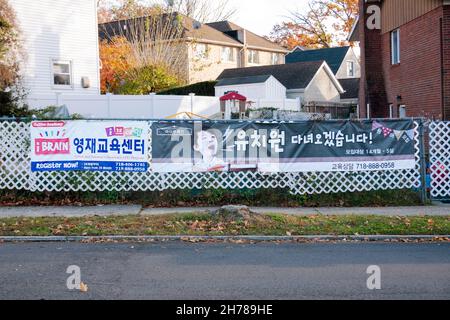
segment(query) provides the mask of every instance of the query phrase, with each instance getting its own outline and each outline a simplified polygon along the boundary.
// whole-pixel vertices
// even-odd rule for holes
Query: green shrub
[[[144,95],[177,86],[179,84],[179,80],[174,76],[170,75],[165,68],[157,66],[145,66],[147,67],[138,68],[131,70],[123,80],[121,85],[118,90],[118,94],[131,95]]]
[[[188,95],[191,93],[193,93],[199,96],[215,96],[215,86],[217,83],[217,81],[207,81],[205,82],[201,82],[186,86],[179,87],[161,91],[158,92],[159,95]]]

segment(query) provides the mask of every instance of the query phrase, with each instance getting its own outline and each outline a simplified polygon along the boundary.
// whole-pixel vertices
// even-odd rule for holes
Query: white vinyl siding
[[[223,86],[215,88],[216,97],[220,97],[224,95],[227,91],[236,91],[240,94],[248,98],[248,100],[255,101],[258,99],[267,99],[280,100],[286,98],[286,89],[277,79],[272,76],[267,79],[264,83],[255,83]]]
[[[26,59],[21,66],[21,71],[23,75],[25,88],[30,95],[37,94],[53,94],[61,91],[65,93],[69,90],[71,94],[100,94],[98,40],[98,32],[95,0],[60,0],[56,1],[50,0],[31,1],[27,0],[8,0],[15,11],[26,51]],[[70,80],[70,85],[55,85],[55,72],[53,62],[70,62],[69,79],[66,72],[58,73],[60,79]],[[91,84],[90,88],[82,88],[81,81],[82,77],[87,77]],[[62,68],[58,67],[62,71],[67,71],[66,67]]]
[[[344,58],[340,67],[335,75],[337,79],[361,78],[361,68],[358,54],[355,48],[349,48],[348,52],[347,53]],[[353,76],[349,76],[349,66],[348,62],[353,62],[353,69],[354,73]]]
[[[315,76],[311,81],[305,90],[303,98],[305,102],[340,102],[340,93],[327,72],[322,68]],[[290,98],[295,98],[295,96],[287,96]]]

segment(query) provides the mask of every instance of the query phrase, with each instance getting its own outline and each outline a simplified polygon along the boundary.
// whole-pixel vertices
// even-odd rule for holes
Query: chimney
[[[247,45],[247,33],[245,29],[242,29],[237,31],[237,35],[238,41],[242,42],[245,45]]]
[[[248,58],[247,60],[248,55],[247,42],[247,33],[245,29],[240,29],[242,30],[237,30],[237,40],[241,42],[244,45],[240,52],[240,63],[239,67],[247,67],[248,63],[247,64]]]
[[[373,13],[368,12],[368,6],[375,5],[382,7],[380,1],[374,1],[360,0],[359,38],[361,51],[361,75],[359,101],[359,113],[361,118],[365,118],[369,115],[367,113],[368,105],[370,110],[370,117],[387,117],[388,105],[385,87],[382,60],[383,62],[382,39],[382,34],[380,29],[374,28],[369,29],[368,22],[369,18],[373,18]]]

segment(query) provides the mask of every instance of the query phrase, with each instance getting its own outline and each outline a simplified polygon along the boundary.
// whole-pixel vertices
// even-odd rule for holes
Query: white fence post
[[[191,111],[191,114],[195,114],[194,111],[194,103],[195,93],[191,93],[189,94],[190,98]]]
[[[301,97],[297,97],[296,99],[297,101],[298,111],[301,112],[302,110],[302,104]]]
[[[154,113],[155,105],[155,99],[156,93],[150,93],[150,109],[151,107],[150,114],[150,118],[153,119],[154,119],[154,117],[155,111]]]
[[[111,105],[112,93],[108,93],[106,94],[107,100],[107,117],[110,118],[111,118]]]

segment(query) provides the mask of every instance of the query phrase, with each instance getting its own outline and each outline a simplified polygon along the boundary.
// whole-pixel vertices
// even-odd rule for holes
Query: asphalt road
[[[326,244],[273,244],[265,243],[250,245],[234,244],[194,244],[173,242],[154,244],[110,244],[44,243],[0,244],[0,299],[206,299],[406,299],[450,299],[450,244],[398,244],[378,243]],[[71,265],[78,265],[81,270],[81,279],[90,288],[86,293],[68,290],[66,286],[67,267]],[[381,269],[381,290],[371,291],[367,289],[366,282],[369,276],[365,273],[369,265],[378,265]]]

